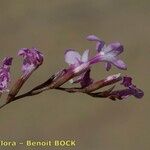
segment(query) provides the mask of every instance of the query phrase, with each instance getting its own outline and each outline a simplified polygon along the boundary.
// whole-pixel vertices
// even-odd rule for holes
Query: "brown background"
[[[136,84],[145,91],[145,97],[141,100],[136,100],[133,96],[126,101],[118,101],[114,102],[107,99],[95,99],[83,94],[71,94],[55,91],[55,90],[46,92],[37,96],[27,98],[14,102],[0,110],[0,140],[12,140],[23,141],[27,139],[41,140],[52,139],[76,139],[77,143],[76,150],[150,150],[150,123],[149,119],[150,107],[150,97],[148,93],[149,89],[149,82],[150,76],[149,67],[150,63],[149,58],[150,54],[150,2],[147,0],[0,0],[0,59],[7,55],[14,56],[14,60],[12,70],[12,76],[15,80],[21,73],[20,71],[22,60],[16,56],[18,50],[23,47],[36,47],[42,50],[45,56],[44,64],[36,71],[23,88],[21,92],[29,90],[34,86],[43,81],[50,75],[66,65],[64,61],[64,49],[72,47],[82,51],[86,48],[92,47],[95,45],[85,40],[85,37],[89,34],[95,34],[105,40],[106,42],[119,41],[124,44],[125,48],[124,53],[120,57],[128,64],[128,71],[121,71],[122,73],[132,75]],[[93,76],[98,79],[102,78],[110,74],[121,72],[114,67],[110,72],[106,72],[101,64],[93,68]],[[16,150],[23,150],[28,148],[22,146],[16,146]],[[11,148],[1,148],[0,149],[13,149]],[[36,148],[39,150],[42,148]]]

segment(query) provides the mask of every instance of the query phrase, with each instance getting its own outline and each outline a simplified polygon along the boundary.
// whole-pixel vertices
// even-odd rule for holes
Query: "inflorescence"
[[[136,87],[132,82],[132,78],[128,76],[122,76],[120,73],[108,76],[104,79],[96,81],[92,79],[90,75],[93,64],[104,62],[106,70],[109,71],[113,65],[119,69],[126,70],[127,68],[126,64],[118,57],[124,50],[123,46],[118,42],[114,42],[106,45],[104,41],[94,35],[87,36],[87,40],[95,42],[95,46],[96,54],[92,57],[89,56],[90,49],[85,50],[82,55],[73,49],[67,49],[65,53],[65,61],[69,66],[66,68],[59,71],[53,75],[47,80],[39,85],[35,87],[28,92],[18,96],[17,95],[23,85],[36,69],[43,63],[44,57],[42,53],[38,49],[34,48],[23,48],[18,51],[18,56],[22,56],[23,60],[22,69],[22,74],[15,83],[9,91],[9,86],[11,79],[10,72],[10,68],[12,64],[12,57],[6,57],[2,62],[0,68],[0,97],[4,92],[8,92],[8,96],[5,104],[0,107],[2,107],[11,102],[22,98],[28,96],[32,96],[40,93],[47,90],[52,89],[62,90],[71,93],[79,92],[84,93],[93,97],[106,98],[113,100],[119,99],[120,100],[128,98],[129,96],[133,96],[137,98],[142,98],[144,94],[142,90]],[[77,87],[66,88],[61,86],[68,81],[72,84],[81,84]],[[115,83],[119,83],[119,81],[123,88],[119,90],[115,90]],[[96,91],[102,88],[109,85],[113,85],[113,86],[104,91]]]

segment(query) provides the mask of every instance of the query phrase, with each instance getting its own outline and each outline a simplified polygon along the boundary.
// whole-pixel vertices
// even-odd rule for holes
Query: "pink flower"
[[[8,85],[10,82],[10,67],[12,63],[12,57],[6,57],[2,62],[1,66],[0,67],[0,93],[2,93],[6,91],[8,91]]]
[[[97,55],[90,60],[91,64],[101,62],[106,62],[106,69],[107,71],[110,70],[112,64],[116,66],[117,68],[122,69],[127,69],[126,65],[122,60],[117,57],[117,56],[123,52],[123,46],[118,42],[114,42],[107,45],[104,44],[106,43],[94,35],[89,35],[87,38],[87,40],[91,41],[95,41],[96,43],[96,49],[98,53]]]
[[[132,78],[127,76],[124,76],[121,84],[125,86],[123,87],[127,87],[124,89],[116,91],[113,91],[110,96],[110,98],[114,99],[116,98],[121,99],[125,99],[129,97],[130,96],[135,96],[135,97],[140,99],[141,98],[144,96],[144,92],[140,89],[138,88],[133,84],[132,83]]]
[[[70,64],[69,65],[69,69],[72,69],[75,74],[79,74],[79,76],[75,79],[70,80],[71,83],[80,83],[82,87],[88,86],[92,81],[92,79],[90,77],[90,65],[88,60],[89,58],[89,50],[85,50],[83,54],[82,55],[82,56],[77,52],[74,50],[70,49],[65,52],[65,59],[66,63]]]
[[[38,49],[34,48],[29,49],[27,48],[23,48],[19,50],[18,55],[23,57],[23,61],[22,70],[24,75],[26,75],[30,73],[34,70],[38,68],[43,62],[43,54],[41,52],[40,53]]]

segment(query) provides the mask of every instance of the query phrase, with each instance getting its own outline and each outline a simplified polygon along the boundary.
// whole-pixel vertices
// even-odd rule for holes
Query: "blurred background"
[[[128,71],[120,71],[114,67],[110,72],[106,72],[103,64],[94,66],[92,76],[96,79],[101,79],[111,74],[119,72],[133,76],[135,84],[145,91],[145,96],[141,101],[131,97],[124,101],[111,101],[108,99],[95,99],[83,94],[70,94],[54,90],[45,92],[37,96],[25,98],[20,101],[13,102],[0,110],[0,140],[9,140],[24,141],[28,139],[37,140],[70,139],[75,139],[77,143],[75,148],[69,148],[67,149],[86,150],[142,150],[150,150],[150,121],[148,116],[150,113],[150,95],[148,94],[149,88],[150,74],[149,70],[150,60],[149,56],[150,50],[150,1],[146,0],[55,0],[0,0],[0,61],[6,56],[14,56],[13,66],[11,70],[13,79],[12,84],[21,74],[20,68],[23,60],[17,57],[18,50],[23,47],[38,47],[44,54],[44,63],[32,76],[24,86],[20,93],[27,91],[48,78],[52,74],[62,68],[67,66],[64,61],[64,51],[68,48],[75,48],[81,52],[87,48],[94,48],[94,43],[86,41],[85,37],[90,34],[94,34],[104,39],[107,43],[115,41],[119,41],[124,45],[125,49],[124,53],[120,56],[128,66]],[[28,149],[24,146],[18,145],[15,150],[24,149]],[[0,149],[14,149],[14,148],[1,148]],[[37,150],[45,149],[38,147]],[[47,149],[57,149],[55,148],[44,148]]]

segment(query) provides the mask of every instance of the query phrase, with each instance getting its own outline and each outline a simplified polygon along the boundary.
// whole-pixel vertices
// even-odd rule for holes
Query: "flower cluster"
[[[75,80],[71,79],[71,83],[80,83],[82,88],[85,87],[86,87],[93,83],[94,80],[90,78],[90,73],[92,65],[101,62],[105,62],[106,70],[109,71],[113,65],[120,69],[126,70],[127,68],[126,64],[120,59],[119,60],[118,55],[122,53],[124,49],[122,44],[121,44],[118,42],[114,42],[107,45],[106,46],[105,42],[96,36],[94,35],[89,35],[88,37],[87,35],[87,40],[96,42],[96,52],[97,52],[94,57],[90,58],[89,55],[89,50],[85,50],[82,56],[77,52],[73,49],[66,50],[65,55],[65,62],[69,64],[69,68],[72,69],[75,74],[78,73],[79,75],[77,79]],[[128,97],[132,95],[136,97],[137,98],[142,98],[143,94],[144,95],[143,91],[139,89],[134,85],[131,83],[132,79],[131,77],[122,77],[122,83],[126,89],[119,90],[117,91],[113,91],[109,93],[108,97],[112,99],[123,99]],[[107,79],[112,79],[111,82],[115,79],[113,79],[114,75],[113,75],[106,78]],[[105,82],[108,80],[103,81]]]
[[[55,89],[62,90],[68,92],[82,92],[94,97],[105,97],[109,98],[113,100],[120,99],[124,99],[130,96],[134,96],[137,98],[143,98],[144,92],[135,86],[132,82],[132,78],[127,76],[121,76],[121,74],[110,75],[104,79],[97,81],[91,78],[90,73],[94,64],[104,62],[106,70],[109,71],[113,65],[119,69],[126,70],[127,68],[126,64],[118,57],[124,51],[123,45],[118,42],[114,42],[107,45],[105,43],[103,40],[94,35],[89,35],[86,40],[90,41],[95,42],[95,47],[96,53],[92,58],[89,54],[90,50],[88,49],[85,50],[82,55],[74,49],[67,49],[65,53],[65,62],[69,64],[69,67],[61,70],[57,73],[53,75],[47,80],[43,83],[33,88],[32,90],[17,97],[17,95],[23,85],[31,75],[43,62],[43,55],[38,49],[34,48],[23,48],[19,50],[18,55],[23,57],[22,74],[15,83],[10,90],[7,88],[11,80],[10,77],[10,67],[12,64],[12,57],[5,57],[0,66],[0,97],[3,92],[9,91],[8,95],[6,103],[7,104],[14,100],[22,98],[26,96],[31,96],[42,92],[49,89]],[[94,92],[106,86],[115,84],[119,82],[124,88],[120,90],[114,90],[114,86],[105,91],[99,92]],[[82,86],[79,87],[67,88],[62,87],[62,85],[69,81],[73,84],[78,83]]]
[[[43,62],[43,55],[38,49],[34,48],[29,49],[27,48],[23,48],[19,50],[18,55],[23,57],[23,61],[22,70],[24,75],[26,75],[30,73],[34,70],[38,68],[38,66],[40,66]]]
[[[22,69],[23,75],[21,76],[25,77],[29,75],[30,74],[42,64],[43,60],[43,54],[38,50],[35,48],[27,49],[29,48],[23,48],[19,50],[18,54],[19,56],[23,56],[23,62]],[[0,93],[2,93],[6,91],[10,91],[8,89],[8,84],[9,84],[11,79],[10,78],[10,67],[12,63],[12,57],[6,57],[2,62],[0,69]]]

